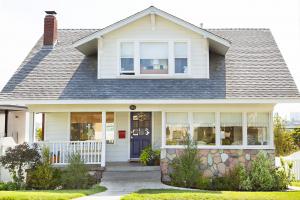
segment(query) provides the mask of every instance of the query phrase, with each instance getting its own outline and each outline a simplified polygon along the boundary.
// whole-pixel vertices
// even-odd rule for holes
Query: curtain
[[[214,127],[215,125],[215,113],[210,113],[202,112],[204,113],[199,112],[197,113],[193,113],[193,122],[194,126],[205,127]]]
[[[247,116],[247,122],[248,126],[257,127],[268,127],[269,125],[269,113],[248,113]]]
[[[168,43],[164,42],[144,42],[140,44],[140,58],[143,59],[168,59]]]
[[[134,56],[134,43],[132,42],[122,42],[121,45],[121,58],[133,58]]]
[[[166,113],[166,116],[167,120],[166,118],[167,125],[172,125],[185,126],[189,126],[188,113],[184,112],[168,112],[170,113]]]
[[[242,113],[221,113],[221,125],[222,127],[231,126],[242,126]]]
[[[187,43],[185,42],[176,42],[174,45],[174,54],[175,58],[187,58]]]

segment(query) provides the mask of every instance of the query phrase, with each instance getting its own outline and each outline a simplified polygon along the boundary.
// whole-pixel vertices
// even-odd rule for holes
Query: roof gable
[[[95,53],[97,44],[97,39],[102,37],[102,36],[136,21],[148,15],[157,15],[166,19],[176,24],[186,28],[192,31],[200,34],[208,39],[209,43],[210,49],[218,54],[225,55],[230,46],[230,41],[222,37],[207,30],[194,25],[179,18],[157,8],[153,6],[137,13],[117,22],[97,31],[78,40],[73,43],[73,46],[86,55],[91,55],[89,54]],[[90,49],[87,52],[86,49]]]

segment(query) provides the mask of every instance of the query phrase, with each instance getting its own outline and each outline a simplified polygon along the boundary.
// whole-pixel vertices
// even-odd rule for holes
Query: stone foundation
[[[241,164],[247,167],[251,164],[251,161],[255,160],[257,155],[260,150],[252,149],[236,150],[232,150],[202,149],[198,149],[198,156],[201,160],[201,164],[199,167],[205,177],[222,176],[230,171],[229,170],[234,168],[237,164]],[[169,182],[170,178],[169,174],[172,173],[172,169],[169,165],[176,156],[180,155],[183,149],[162,149],[161,154],[161,162],[160,167],[161,165],[162,181],[165,182]],[[262,150],[267,152],[268,156],[273,160],[275,165],[275,150]]]

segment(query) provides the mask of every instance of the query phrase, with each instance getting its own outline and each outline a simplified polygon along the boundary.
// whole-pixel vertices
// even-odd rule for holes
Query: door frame
[[[152,111],[129,111],[128,114],[128,161],[134,160],[138,160],[134,158],[131,158],[131,113],[134,112],[147,112],[151,113],[151,148],[153,148],[153,143],[154,137],[153,139],[154,135],[153,133],[154,123],[154,112]]]

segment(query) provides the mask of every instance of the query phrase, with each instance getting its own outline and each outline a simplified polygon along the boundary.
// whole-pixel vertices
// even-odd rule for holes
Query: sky
[[[148,7],[152,5],[183,19],[196,25],[204,24],[204,28],[270,28],[280,49],[292,75],[299,89],[300,86],[300,0],[108,0],[28,0],[24,1],[20,0],[0,0],[0,90],[13,74],[38,39],[43,33],[43,19],[45,15],[44,10],[55,10],[58,14],[57,16],[59,28],[102,28]],[[283,115],[287,112],[292,111],[300,112],[300,104],[280,104],[276,106],[275,111]]]

